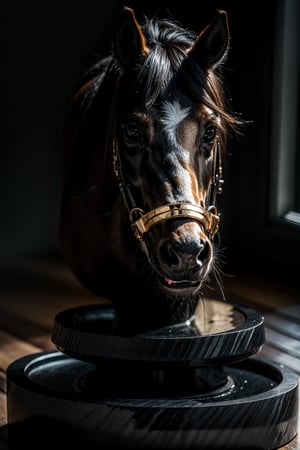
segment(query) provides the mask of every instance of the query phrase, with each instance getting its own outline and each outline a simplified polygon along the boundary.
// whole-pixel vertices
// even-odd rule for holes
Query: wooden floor
[[[100,301],[82,288],[67,268],[59,262],[52,262],[48,260],[26,260],[13,265],[0,268],[0,450],[8,450],[7,437],[6,390],[6,369],[10,363],[23,356],[49,350],[56,350],[50,338],[55,315],[62,310],[76,306],[96,303]],[[228,300],[253,307],[259,312],[263,314],[265,320],[266,342],[260,351],[260,355],[287,366],[300,375],[300,289],[291,288],[272,280],[261,280],[250,277],[237,276],[231,277],[224,281],[225,295]],[[290,450],[300,450],[300,438],[296,438],[282,448]]]

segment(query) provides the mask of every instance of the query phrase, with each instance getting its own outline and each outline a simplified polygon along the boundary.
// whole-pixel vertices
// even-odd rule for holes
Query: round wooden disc
[[[264,448],[273,449],[283,446],[297,435],[298,405],[298,376],[285,366],[255,356],[244,361],[223,367],[227,381],[221,387],[198,394],[197,382],[193,387],[182,390],[181,386],[185,381],[180,373],[177,379],[177,387],[168,388],[169,382],[164,369],[151,369],[141,377],[132,370],[130,374],[126,360],[120,363],[118,370],[109,364],[97,365],[74,359],[60,352],[48,352],[19,358],[7,368],[7,412],[10,449],[25,448],[27,443],[31,449],[51,449],[66,445],[67,447],[95,449],[104,448],[118,448],[227,449]],[[187,368],[201,373],[202,368]]]
[[[210,299],[202,303],[191,320],[138,335],[128,336],[113,335],[112,331],[115,313],[111,306],[99,304],[73,308],[61,312],[56,316],[52,334],[52,341],[61,352],[81,360],[96,363],[103,359],[124,360],[149,364],[187,366],[208,366],[236,362],[247,358],[257,353],[263,344],[265,338],[263,317],[256,311],[246,306],[240,305],[234,305]]]

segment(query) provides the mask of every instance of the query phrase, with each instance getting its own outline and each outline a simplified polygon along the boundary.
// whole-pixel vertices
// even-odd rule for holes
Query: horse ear
[[[226,11],[218,11],[218,15],[216,19],[203,30],[198,36],[193,46],[189,51],[189,55],[191,55],[205,71],[210,69],[219,64],[226,55],[229,44],[229,29],[227,15]]]
[[[134,63],[135,60],[142,54],[146,54],[148,50],[147,49],[145,37],[132,9],[128,7],[124,7],[117,28],[113,44],[114,44],[114,53],[124,68]]]

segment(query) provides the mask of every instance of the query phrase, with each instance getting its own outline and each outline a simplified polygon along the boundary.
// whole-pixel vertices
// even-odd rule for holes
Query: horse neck
[[[95,69],[91,71],[90,77],[86,76],[84,81],[77,91],[71,104],[65,127],[63,147],[63,174],[64,196],[67,200],[72,197],[81,198],[85,203],[91,204],[90,211],[107,212],[120,195],[117,180],[113,168],[113,151],[112,147],[113,133],[111,129],[112,125],[112,100],[115,92],[116,76],[113,71],[105,70],[109,61],[104,61]]]

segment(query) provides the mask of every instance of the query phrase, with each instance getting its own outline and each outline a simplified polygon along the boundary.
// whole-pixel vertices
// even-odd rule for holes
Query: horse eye
[[[129,122],[125,124],[124,124],[123,128],[124,138],[128,145],[136,145],[142,142],[142,135],[141,130],[140,130],[135,122]]]
[[[214,140],[216,133],[216,128],[212,125],[211,125],[207,127],[203,136],[203,142],[206,143],[210,143]]]

